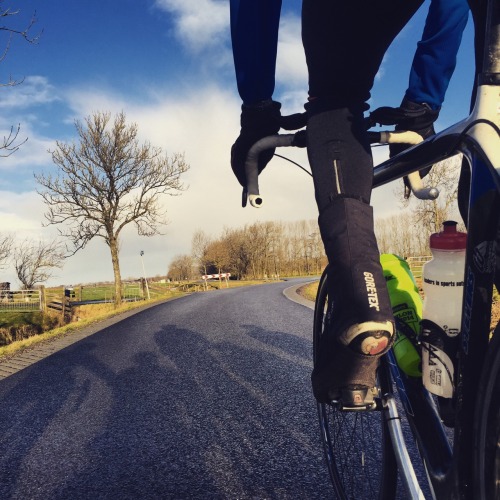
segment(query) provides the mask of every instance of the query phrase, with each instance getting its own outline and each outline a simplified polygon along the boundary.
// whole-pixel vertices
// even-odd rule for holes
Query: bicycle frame
[[[398,386],[410,425],[415,436],[435,495],[439,498],[474,498],[475,489],[471,458],[474,454],[473,437],[474,412],[479,378],[488,346],[493,284],[496,266],[495,244],[500,244],[500,85],[499,57],[500,47],[499,22],[499,2],[490,2],[488,45],[494,50],[489,50],[484,72],[480,77],[475,106],[469,117],[424,142],[377,166],[374,171],[374,188],[459,153],[463,154],[470,167],[471,178],[467,219],[468,235],[464,281],[461,338],[458,356],[456,387],[456,415],[453,450],[450,446],[433,400],[424,388],[420,380],[411,379],[400,372],[391,353],[389,359],[393,377]],[[407,483],[414,479],[408,475]]]
[[[496,163],[486,161],[488,154],[484,155],[488,147],[485,142],[496,144],[496,157],[500,151],[500,139],[496,131],[494,138],[483,130],[473,136],[472,129],[464,133],[475,119],[473,115],[461,124],[444,131],[433,139],[375,168],[375,186],[397,169],[404,175],[412,169],[405,165],[405,156],[409,157],[408,164],[417,155],[428,154],[429,164],[433,164],[437,159],[436,152],[443,160],[440,144],[448,142],[456,144],[448,150],[445,158],[461,151],[470,164],[472,174],[469,200],[468,223],[468,238],[466,254],[464,297],[462,312],[461,340],[457,370],[456,395],[457,402],[454,449],[452,453],[443,426],[433,400],[424,388],[420,380],[411,379],[399,371],[393,358],[390,359],[391,370],[400,392],[410,425],[414,433],[435,493],[438,498],[459,496],[472,497],[473,477],[470,461],[473,451],[473,436],[472,432],[477,384],[488,346],[493,284],[496,263],[495,244],[499,237],[498,232],[500,217],[500,162],[496,159]],[[480,123],[480,129],[488,126],[484,123]]]

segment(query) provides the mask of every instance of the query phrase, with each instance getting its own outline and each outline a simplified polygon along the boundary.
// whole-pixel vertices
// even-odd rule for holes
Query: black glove
[[[382,125],[395,125],[395,131],[414,131],[426,139],[436,133],[433,125],[439,115],[439,110],[433,110],[426,104],[420,104],[410,101],[404,98],[399,108],[383,107],[376,110],[370,114],[370,121],[373,123],[378,123]],[[403,144],[391,144],[389,147],[390,153],[390,157],[397,155],[409,147]],[[411,189],[407,176],[403,178],[405,188],[404,197],[408,199],[411,193]],[[420,177],[423,178],[430,172],[432,166],[419,171]]]
[[[433,110],[426,104],[418,104],[403,98],[401,106],[396,108],[390,107],[382,107],[377,109],[370,113],[369,119],[372,125],[376,124],[385,125],[396,125],[396,130],[407,130],[414,131],[422,135],[430,136],[429,130],[439,115],[439,110]]]
[[[252,145],[264,137],[271,135],[277,134],[280,128],[281,108],[281,104],[275,101],[267,100],[251,106],[242,105],[241,122],[241,127],[240,134],[231,148],[231,166],[234,173],[239,182],[245,190],[246,184],[245,163],[248,152]],[[261,153],[258,164],[259,175],[274,155],[274,149]]]

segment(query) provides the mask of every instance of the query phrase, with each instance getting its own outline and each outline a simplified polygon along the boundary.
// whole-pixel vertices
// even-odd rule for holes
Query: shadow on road
[[[204,498],[328,498],[331,491],[319,443],[315,407],[310,389],[310,342],[300,336],[248,326],[213,337],[168,323],[137,339],[116,325],[80,342],[5,380],[0,386],[1,455],[0,460],[0,495],[2,499],[48,498],[55,499],[78,498]]]

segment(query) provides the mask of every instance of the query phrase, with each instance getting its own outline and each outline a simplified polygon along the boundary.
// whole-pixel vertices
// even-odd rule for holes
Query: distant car
[[[70,287],[66,288],[65,287],[64,294],[65,292],[65,297],[71,298],[75,298],[76,294],[74,289]]]

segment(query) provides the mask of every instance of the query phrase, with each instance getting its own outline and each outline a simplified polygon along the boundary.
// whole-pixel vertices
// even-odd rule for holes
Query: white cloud
[[[41,197],[35,191],[29,191],[22,193],[14,193],[7,191],[0,191],[0,208],[1,232],[15,232],[17,238],[31,237],[38,234],[41,228],[41,219],[40,214],[43,213],[43,205]]]
[[[185,89],[173,96],[166,91],[162,94],[157,88],[154,93],[145,88],[139,103],[105,90],[73,89],[65,94],[69,100],[66,104],[79,118],[87,116],[96,110],[125,111],[128,121],[137,123],[141,140],[148,140],[153,144],[162,147],[170,154],[182,151],[191,167],[184,179],[189,188],[181,196],[164,198],[170,223],[163,229],[165,234],[149,238],[139,237],[131,226],[123,233],[120,254],[122,277],[141,276],[139,252],[145,251],[144,261],[148,275],[166,274],[170,261],[177,255],[190,253],[192,235],[198,228],[217,238],[225,227],[238,227],[258,221],[316,219],[317,215],[312,179],[295,166],[279,158],[274,159],[261,176],[261,192],[264,197],[264,205],[261,209],[241,208],[241,189],[232,173],[229,162],[230,148],[239,131],[239,100],[232,89],[226,91],[214,86],[200,86],[195,89]],[[56,227],[42,228],[43,214],[46,210],[39,195],[31,190],[21,195],[3,193],[4,204],[0,204],[0,218],[3,230],[22,228],[34,237],[45,239],[47,234],[55,234]],[[97,239],[66,261],[64,269],[50,283],[76,283],[113,279],[109,250],[101,239]],[[278,152],[307,166],[306,150],[286,149]],[[17,162],[28,162],[30,150],[21,149]],[[35,135],[32,142],[41,145],[47,140]],[[145,104],[143,95],[156,96]]]
[[[47,78],[42,76],[28,76],[18,85],[4,88],[0,96],[0,106],[4,108],[25,108],[29,106],[44,104],[59,100],[54,87],[49,83]]]
[[[86,116],[99,107],[113,113],[124,110],[129,121],[138,123],[140,137],[162,147],[169,153],[184,152],[191,169],[186,173],[185,182],[190,188],[179,197],[164,197],[170,223],[164,229],[165,235],[151,238],[138,237],[131,227],[123,234],[121,250],[122,276],[139,275],[138,252],[144,249],[147,272],[152,275],[165,273],[172,258],[177,254],[190,253],[192,235],[199,228],[214,236],[219,236],[224,227],[237,227],[260,220],[292,220],[317,218],[312,183],[302,171],[280,159],[275,159],[262,175],[262,193],[266,199],[263,209],[241,208],[241,189],[231,171],[229,160],[230,148],[239,131],[239,102],[233,92],[227,92],[215,87],[206,87],[191,91],[187,90],[173,98],[169,95],[157,96],[157,100],[146,105],[130,102],[126,104],[120,96],[100,91],[93,93],[76,89],[67,94],[72,100],[67,104],[81,116]],[[102,242],[96,241],[70,259],[65,265],[64,274],[72,282],[101,279],[105,276],[112,279],[109,251]],[[281,151],[305,164],[306,160],[305,151]]]
[[[156,6],[162,10],[168,12],[173,16],[176,35],[183,44],[193,51],[200,51],[208,46],[213,46],[219,44],[229,32],[229,2],[222,0],[156,0]]]
[[[71,111],[71,115],[66,118],[66,123],[73,124],[75,120],[83,121],[85,117],[89,116],[95,112],[107,112],[116,113],[128,108],[130,101],[109,89],[85,86],[84,88],[77,87],[66,90],[64,96],[66,103]]]

